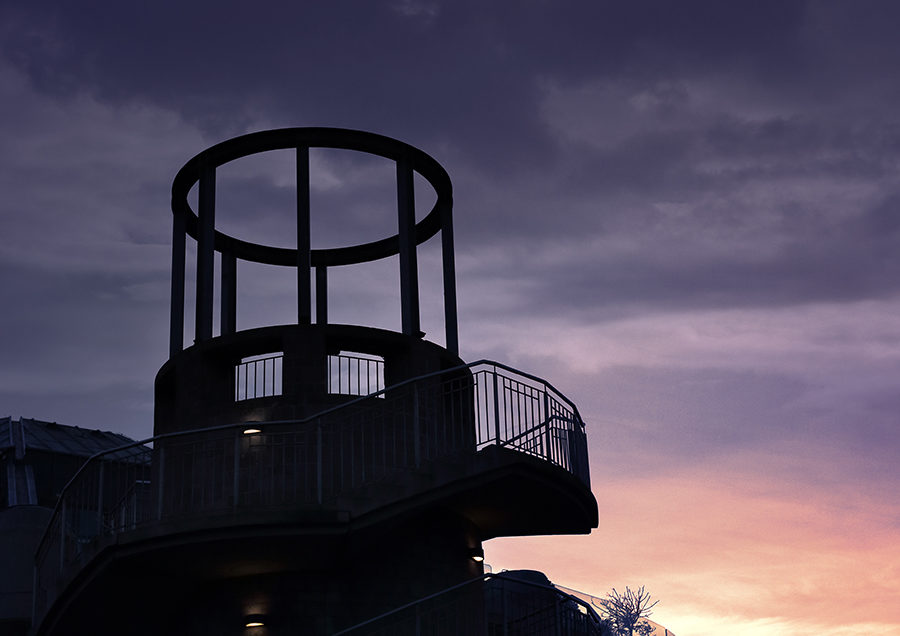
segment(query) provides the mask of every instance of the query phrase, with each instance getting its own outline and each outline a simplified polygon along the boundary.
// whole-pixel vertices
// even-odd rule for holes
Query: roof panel
[[[84,457],[88,457],[102,451],[133,443],[132,439],[120,434],[106,431],[94,430],[42,421],[23,417],[21,421],[25,431],[25,446],[26,452],[30,449]],[[15,422],[9,417],[0,418],[0,449],[13,447],[11,430]]]

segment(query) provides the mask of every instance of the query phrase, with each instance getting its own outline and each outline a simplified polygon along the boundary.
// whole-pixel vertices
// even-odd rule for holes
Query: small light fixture
[[[260,429],[254,428],[248,428],[243,431],[243,435],[248,435],[261,433],[262,432]]]
[[[245,617],[245,627],[248,628],[257,627],[261,627],[265,625],[264,616],[260,614],[250,614]]]
[[[479,547],[474,547],[469,549],[469,555],[471,559],[479,563],[484,561],[484,553],[483,548]]]

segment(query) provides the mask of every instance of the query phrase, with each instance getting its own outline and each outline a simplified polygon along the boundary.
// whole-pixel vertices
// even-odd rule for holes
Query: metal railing
[[[244,423],[161,435],[91,456],[63,490],[36,554],[35,619],[41,617],[70,577],[118,535],[165,521],[194,519],[207,524],[216,514],[263,508],[277,510],[289,506],[320,506],[383,480],[397,480],[436,461],[473,455],[490,446],[505,447],[556,465],[589,485],[585,426],[574,404],[543,380],[495,362],[482,361],[415,378],[346,402],[302,420]]]
[[[272,353],[243,360],[235,366],[235,401],[241,401],[255,398],[276,396],[282,394],[282,377],[283,353]]]
[[[480,636],[604,636],[605,632],[602,620],[591,606],[578,597],[553,587],[517,578],[500,573],[483,575],[337,632],[332,636],[457,636],[461,634]]]
[[[345,352],[339,354],[327,356],[327,367],[326,372],[328,393],[333,394],[364,396],[384,389],[384,359],[379,357]]]

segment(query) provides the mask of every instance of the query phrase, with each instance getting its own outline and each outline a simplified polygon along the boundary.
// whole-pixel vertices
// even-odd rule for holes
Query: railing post
[[[316,324],[327,324],[328,320],[328,301],[327,278],[327,266],[323,265],[319,265],[315,267],[316,293]]]
[[[419,398],[418,385],[413,383],[413,431],[414,457],[415,467],[419,469],[421,460],[420,443],[420,427],[419,404]]]
[[[157,477],[158,481],[157,494],[157,520],[161,520],[163,515],[164,476],[165,466],[165,451],[164,446],[159,446],[159,469]]]
[[[240,479],[240,449],[242,432],[236,428],[235,430],[234,445],[233,468],[233,509],[237,510],[239,497]]]
[[[562,612],[562,603],[558,594],[555,594],[555,606],[553,614],[554,616],[554,636],[562,636],[562,622],[569,614]]]
[[[497,371],[495,367],[492,375],[493,381],[494,418],[495,438],[497,445],[501,445],[500,434],[500,418],[499,399],[498,384]]]
[[[323,458],[323,449],[322,428],[321,419],[316,419],[317,443],[317,456],[316,460],[317,480],[317,500],[320,505],[323,503],[323,472],[322,468]]]
[[[32,624],[34,627],[37,623],[39,582],[39,573],[40,571],[36,560],[33,566],[33,568],[31,611]]]
[[[501,591],[501,612],[502,632],[503,636],[508,636],[509,632],[508,626],[507,605],[507,582],[505,579],[501,579],[501,583],[500,587]]]
[[[264,397],[268,396],[267,392],[266,383],[266,376],[267,360],[269,359],[264,359],[262,362],[262,395],[258,397]]]
[[[485,575],[482,575],[482,579],[478,586],[478,591],[482,601],[481,606],[483,633],[486,636],[490,635],[490,617],[488,609],[491,606],[492,600],[489,595],[488,588],[486,584],[487,579]]]
[[[415,636],[421,636],[421,624],[420,607],[420,603],[416,603],[414,607],[415,607]]]
[[[59,563],[59,571],[61,575],[64,569],[65,557],[66,528],[67,520],[67,500],[64,496],[60,510],[60,540]]]
[[[104,481],[105,463],[101,459],[99,468],[98,487],[97,512],[97,536],[101,536],[103,533],[103,516],[104,494]]]
[[[543,390],[543,398],[544,416],[546,429],[545,436],[545,455],[547,459],[552,461],[552,446],[551,425],[552,419],[550,411],[550,402],[547,387],[545,384]]]

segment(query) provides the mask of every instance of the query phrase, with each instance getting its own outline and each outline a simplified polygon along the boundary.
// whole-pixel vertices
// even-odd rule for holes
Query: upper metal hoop
[[[172,208],[174,215],[184,215],[186,232],[193,238],[198,239],[198,218],[188,201],[188,194],[200,178],[200,168],[204,163],[213,168],[243,157],[266,151],[307,147],[332,148],[364,152],[395,160],[403,159],[409,162],[413,170],[425,178],[435,191],[438,198],[429,213],[415,225],[415,241],[418,246],[441,230],[440,212],[443,206],[452,207],[452,186],[448,174],[440,164],[425,152],[403,142],[370,132],[324,127],[278,129],[251,133],[224,141],[201,152],[188,161],[175,176],[172,189]],[[345,265],[367,262],[395,255],[400,251],[398,233],[380,240],[352,246],[310,250],[310,263],[311,267]],[[233,255],[238,259],[266,264],[290,266],[297,264],[297,249],[275,247],[242,240],[216,230],[214,244],[216,251]]]

